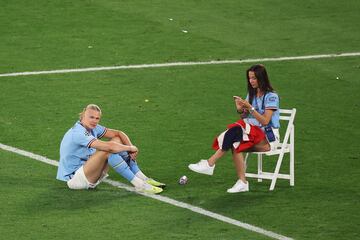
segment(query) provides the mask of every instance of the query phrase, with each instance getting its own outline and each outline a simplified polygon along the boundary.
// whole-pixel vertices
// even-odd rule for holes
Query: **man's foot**
[[[163,190],[162,188],[156,187],[151,185],[147,183],[144,183],[142,187],[138,188],[136,188],[136,190],[142,192],[150,194],[158,194],[162,192]]]
[[[151,185],[156,187],[165,188],[166,186],[166,184],[164,183],[159,182],[151,178],[149,178],[146,180],[146,184],[147,183]]]
[[[232,193],[245,192],[249,191],[249,182],[245,183],[241,180],[239,179],[234,185],[233,187],[227,190],[228,193]]]
[[[201,160],[198,163],[194,164],[190,164],[188,165],[189,169],[195,172],[208,175],[213,175],[214,170],[215,166],[209,166],[208,161],[206,160]]]

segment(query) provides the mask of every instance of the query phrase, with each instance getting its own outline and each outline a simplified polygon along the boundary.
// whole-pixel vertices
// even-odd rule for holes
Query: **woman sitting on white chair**
[[[226,191],[230,193],[245,192],[249,191],[249,184],[246,179],[245,174],[245,168],[243,152],[252,151],[260,152],[272,150],[280,140],[279,131],[280,124],[279,119],[279,97],[272,87],[269,80],[265,67],[259,64],[251,67],[247,70],[246,74],[248,86],[248,93],[245,100],[238,96],[234,96],[234,99],[238,113],[240,113],[241,119],[233,124],[228,125],[227,130],[220,134],[214,141],[213,147],[216,151],[208,160],[201,160],[197,163],[188,165],[190,169],[195,172],[209,175],[213,175],[216,161],[220,158],[231,148],[238,179],[234,185]]]

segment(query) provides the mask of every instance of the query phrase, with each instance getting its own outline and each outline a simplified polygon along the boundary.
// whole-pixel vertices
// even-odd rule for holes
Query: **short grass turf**
[[[230,156],[225,157],[217,166],[213,178],[189,172],[187,165],[212,154],[210,147],[213,139],[229,123],[237,119],[231,95],[245,95],[245,70],[253,63],[237,65],[200,66],[19,77],[0,77],[0,142],[58,160],[59,144],[64,133],[76,121],[78,112],[90,101],[99,104],[104,111],[102,124],[124,130],[140,149],[139,162],[145,173],[167,183],[169,188],[162,194],[296,239],[359,239],[358,199],[359,139],[358,121],[360,112],[357,98],[359,90],[359,57],[333,59],[280,62],[265,62],[273,85],[280,95],[282,108],[297,107],[295,187],[290,187],[286,181],[279,180],[274,192],[268,192],[269,182],[258,183],[250,179],[251,193],[228,195],[226,191],[236,180]],[[360,6],[357,0],[350,0],[345,2],[320,0],[290,1],[182,1],[67,1],[3,1],[0,5],[0,73],[113,65],[293,56],[349,52],[359,52],[360,33],[358,27]],[[95,191],[72,192],[54,179],[56,168],[0,150],[1,192],[0,197],[2,238],[43,239],[64,237],[74,237],[79,230],[84,234],[80,238],[100,237],[108,234],[109,238],[117,238],[120,231],[126,239],[150,238],[205,239],[261,239],[265,237],[179,209],[103,184]],[[177,179],[183,175],[190,177],[187,186],[177,185]],[[265,168],[274,168],[274,159],[268,159]],[[149,233],[155,225],[161,234]],[[124,181],[112,172],[111,179]],[[81,201],[89,202],[93,206],[83,205]],[[133,208],[146,209],[137,213]],[[127,221],[137,222],[137,228]],[[151,214],[160,212],[158,218]],[[283,171],[288,166],[285,160]]]
[[[359,30],[356,22],[360,22],[360,5],[357,0],[349,0],[344,2],[323,0],[286,1],[278,0],[271,1],[261,0],[256,2],[248,1],[225,0],[220,2],[215,0],[203,1],[180,1],[108,0],[104,1],[36,0],[36,5],[26,0],[12,1],[1,0],[0,13],[0,72],[30,71],[84,67],[186,61],[201,61],[223,59],[235,59],[290,56],[359,51]]]
[[[228,195],[225,190],[237,180],[229,155],[219,162],[213,178],[189,172],[187,165],[209,156],[212,152],[210,148],[214,136],[224,129],[227,124],[238,119],[231,99],[234,94],[243,96],[246,92],[244,72],[248,65],[229,65],[182,67],[174,68],[120,71],[9,78],[2,78],[4,93],[1,101],[7,103],[7,109],[1,111],[1,142],[40,154],[58,160],[58,148],[63,134],[76,120],[77,114],[86,103],[97,102],[103,109],[103,125],[124,130],[140,148],[139,163],[144,172],[169,184],[164,195],[297,239],[320,239],[353,238],[359,235],[353,224],[360,220],[356,211],[359,205],[356,178],[359,166],[356,140],[359,136],[355,120],[359,118],[359,105],[355,97],[360,83],[355,79],[359,71],[359,60],[352,58],[272,63],[266,63],[274,87],[281,94],[281,108],[297,108],[296,122],[295,187],[290,187],[286,181],[279,180],[274,192],[268,192],[269,182],[258,183],[250,179],[251,193]],[[43,176],[53,188],[50,194],[67,191],[54,179],[55,171],[52,166],[50,172]],[[91,198],[92,194],[101,199],[102,192],[107,193],[112,187],[102,185],[97,192],[66,192],[81,198]],[[190,182],[185,186],[177,185],[177,179],[182,175],[187,175]],[[275,161],[270,158],[265,167],[273,170]],[[112,171],[111,178],[124,181]],[[9,175],[20,174],[14,170],[9,170]],[[68,211],[65,205],[56,211]],[[113,195],[122,190],[112,189]],[[345,119],[347,127],[341,127]],[[38,90],[29,93],[29,88]],[[101,92],[97,85],[101,81]],[[11,94],[17,88],[17,95]],[[10,188],[6,194],[13,194]],[[48,192],[46,187],[40,191]],[[283,171],[287,165],[285,160]]]
[[[99,189],[91,191],[73,191],[65,188],[63,183],[56,181],[53,177],[57,168],[11,153],[0,151],[0,177],[2,184],[0,192],[1,214],[0,230],[4,238],[11,239],[62,239],[66,238],[89,239],[176,239],[233,239],[240,235],[246,239],[268,239],[265,237],[216,220],[151,199],[104,184]],[[21,172],[18,170],[21,165]]]

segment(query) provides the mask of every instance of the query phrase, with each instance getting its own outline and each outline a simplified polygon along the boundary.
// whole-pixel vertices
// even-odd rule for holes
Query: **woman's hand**
[[[239,110],[243,110],[244,108],[246,109],[250,109],[252,106],[248,101],[241,98],[242,97],[234,96],[235,104],[236,104],[236,108]]]
[[[270,121],[274,110],[272,109],[266,109],[264,113],[262,115],[255,110],[256,111],[251,112],[251,113],[259,122],[261,124],[264,126],[268,125]],[[244,109],[249,110],[253,107],[252,106],[248,101],[241,98],[242,97],[234,96],[234,98],[237,110],[239,111],[243,111]]]

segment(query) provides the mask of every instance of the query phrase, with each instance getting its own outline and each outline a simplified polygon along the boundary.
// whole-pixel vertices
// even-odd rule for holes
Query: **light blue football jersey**
[[[255,110],[261,114],[264,114],[266,108],[267,109],[272,109],[274,110],[269,125],[274,128],[280,128],[280,124],[279,101],[279,97],[277,93],[273,92],[269,92],[264,95],[260,97],[254,97],[254,98],[251,104],[255,109]],[[247,119],[248,123],[256,126],[263,127],[250,113]],[[249,96],[247,96],[245,100],[249,100]]]
[[[88,131],[78,120],[73,127],[67,131],[62,140],[60,147],[60,159],[56,178],[63,181],[67,181],[71,178],[75,171],[81,167],[89,158],[93,154],[95,153],[96,149],[90,147],[91,143],[97,139],[99,139],[104,136],[107,130],[104,126],[98,125],[93,129]]]

